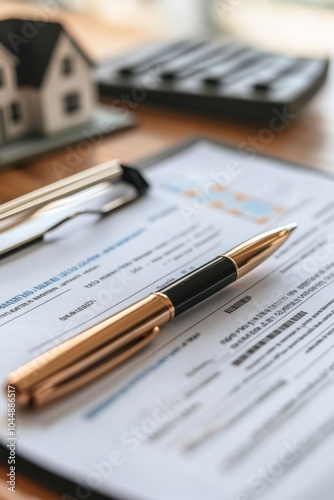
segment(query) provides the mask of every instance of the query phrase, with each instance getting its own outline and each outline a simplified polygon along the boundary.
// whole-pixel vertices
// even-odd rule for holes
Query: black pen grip
[[[213,295],[235,281],[237,277],[237,272],[236,267],[231,259],[221,256],[212,260],[201,267],[189,273],[178,280],[158,291],[169,297],[175,308],[175,315],[181,314],[187,310]]]

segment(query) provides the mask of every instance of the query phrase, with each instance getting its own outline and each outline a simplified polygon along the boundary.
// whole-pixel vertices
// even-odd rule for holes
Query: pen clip
[[[73,391],[87,384],[116,367],[145,347],[160,331],[160,327],[154,327],[153,329],[139,336],[136,330],[131,331],[117,338],[108,344],[94,351],[74,364],[67,367],[60,372],[56,373],[45,382],[34,388],[34,393],[31,395],[33,407],[38,407],[48,403]]]

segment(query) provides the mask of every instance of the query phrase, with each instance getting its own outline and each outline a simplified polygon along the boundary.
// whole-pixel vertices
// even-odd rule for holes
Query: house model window
[[[0,89],[3,85],[4,87],[4,73],[2,69],[0,67]]]
[[[64,101],[64,109],[66,113],[70,114],[74,113],[78,111],[80,107],[79,98],[79,94],[77,93],[70,93],[65,96]]]
[[[70,75],[73,71],[73,61],[70,57],[66,57],[62,60],[61,67],[61,73],[64,75]]]
[[[11,116],[12,122],[17,123],[21,120],[22,113],[21,111],[21,107],[19,103],[14,103],[16,102],[12,103],[10,108],[11,112]]]

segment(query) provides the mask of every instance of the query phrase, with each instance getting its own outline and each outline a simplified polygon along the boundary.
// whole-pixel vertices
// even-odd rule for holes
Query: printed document
[[[83,216],[50,234],[46,240],[0,260],[0,379],[3,386],[7,375],[20,365],[190,271],[245,240],[264,231],[295,221],[299,224],[287,242],[263,264],[231,286],[166,325],[152,343],[114,371],[56,403],[34,412],[16,410],[14,436],[8,424],[8,401],[3,391],[0,400],[1,444],[9,451],[11,445],[19,456],[76,483],[76,499],[89,498],[89,489],[121,499],[164,500],[333,500],[334,398],[334,180],[325,174],[260,155],[251,156],[202,139],[144,169],[151,186],[148,194],[104,219]]]

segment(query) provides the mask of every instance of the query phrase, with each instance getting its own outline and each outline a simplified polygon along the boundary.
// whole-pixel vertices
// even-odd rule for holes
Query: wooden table
[[[157,152],[183,139],[196,135],[202,135],[230,142],[240,148],[252,144],[258,151],[334,173],[334,76],[332,71],[327,84],[298,118],[291,119],[284,129],[273,134],[268,143],[267,125],[255,126],[236,124],[227,121],[187,114],[150,106],[144,102],[131,108],[136,113],[138,122],[136,127],[115,134],[107,135],[93,147],[87,148],[87,154],[80,154],[79,160],[69,163],[71,153],[78,153],[76,145],[53,152],[19,167],[8,167],[0,172],[0,203],[4,202],[49,183],[111,158],[119,158],[123,161],[135,164],[138,159]],[[147,33],[116,27],[111,29],[110,25],[95,22],[86,16],[66,14],[60,18],[84,44],[93,56],[98,59],[132,46],[139,41],[154,39],[158,36],[154,31]],[[61,498],[61,495],[51,492],[20,474],[17,480],[16,500],[53,500]],[[0,7],[0,17],[25,13],[26,8],[14,2],[4,2]],[[0,499],[14,498],[12,493],[8,493],[5,481],[7,470],[3,466],[0,470]]]

